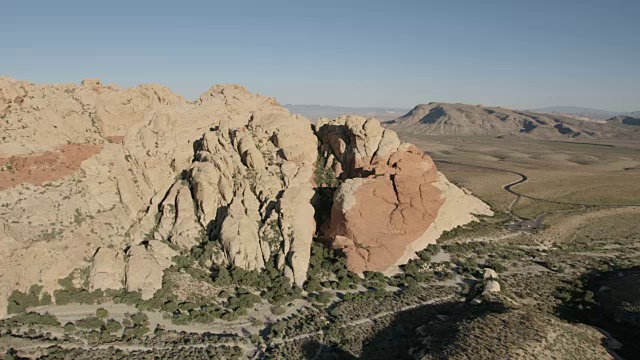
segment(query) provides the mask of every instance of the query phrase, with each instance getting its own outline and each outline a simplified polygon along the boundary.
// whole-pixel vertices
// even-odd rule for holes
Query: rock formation
[[[333,120],[320,119],[316,124],[316,131],[322,144],[321,155],[333,164],[329,165],[344,182],[336,190],[329,224],[326,234],[334,248],[339,249],[346,255],[349,268],[355,272],[376,271],[390,274],[397,271],[397,265],[405,263],[419,250],[436,241],[442,232],[475,219],[474,214],[493,214],[486,204],[467,194],[447,181],[438,171],[430,158],[413,145],[400,142],[395,132],[382,128],[377,120],[345,115]]]
[[[138,292],[147,300],[162,286],[163,271],[170,266],[175,255],[188,253],[192,247],[206,243],[218,248],[209,263],[258,271],[272,265],[299,287],[306,280],[312,240],[316,230],[313,203],[318,154],[319,143],[324,162],[342,182],[336,192],[327,233],[335,247],[343,250],[353,271],[376,270],[390,272],[447,229],[474,220],[473,213],[490,214],[488,207],[445,180],[428,156],[412,145],[401,143],[394,131],[383,129],[377,121],[354,117],[319,121],[315,134],[308,119],[292,115],[272,98],[256,95],[237,85],[215,85],[192,103],[159,85],[144,85],[124,90],[93,79],[80,84],[41,85],[0,77],[0,264],[0,316],[5,314],[7,298],[13,290],[25,292],[31,285],[39,284],[50,293],[62,286],[57,281],[73,273],[87,274],[88,290],[124,289]]]

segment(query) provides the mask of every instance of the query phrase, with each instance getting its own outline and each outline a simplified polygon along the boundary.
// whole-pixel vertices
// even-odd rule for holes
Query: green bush
[[[309,278],[303,286],[304,290],[308,292],[317,292],[323,289],[323,288],[319,280],[315,278]]]
[[[35,307],[40,305],[40,291],[42,290],[42,286],[38,285],[32,285],[26,294],[16,290],[12,292],[8,299],[7,311],[9,314],[18,313],[25,311],[28,307]]]
[[[132,322],[137,325],[148,325],[149,323],[149,319],[147,315],[142,312],[138,312],[130,316]]]
[[[42,314],[37,313],[33,312],[29,312],[16,315],[10,318],[10,322],[16,325],[38,325],[59,326],[60,324],[56,317],[48,313]]]
[[[230,298],[227,306],[231,309],[236,310],[242,308],[252,308],[256,303],[260,303],[262,299],[260,296],[253,294],[250,293],[246,294],[242,294],[236,297]]]
[[[52,299],[51,294],[47,293],[49,292],[44,292],[41,297],[40,301],[40,305],[51,305],[52,303]]]
[[[273,306],[272,308],[271,306],[271,311],[274,315],[278,316],[282,315],[286,312],[284,308],[280,306]]]
[[[109,312],[106,309],[102,308],[98,308],[96,311],[96,317],[100,318],[101,319],[105,319],[109,316]]]
[[[91,329],[100,329],[104,324],[103,320],[100,319],[94,316],[90,316],[82,319],[77,320],[75,323],[76,326],[80,328]]]
[[[109,319],[106,323],[105,328],[108,332],[112,332],[110,333],[116,332],[122,329],[122,326],[117,320],[113,319]]]
[[[150,332],[150,330],[148,326],[142,325],[133,325],[135,326],[125,328],[123,334],[123,336],[130,338],[143,338],[146,334]]]
[[[333,297],[333,293],[329,292],[322,292],[318,295],[317,300],[319,302],[325,304],[331,302],[331,300]]]

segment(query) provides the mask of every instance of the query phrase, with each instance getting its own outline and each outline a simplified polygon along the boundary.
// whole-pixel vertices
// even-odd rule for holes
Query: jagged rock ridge
[[[343,249],[353,270],[389,270],[435,239],[442,230],[473,220],[472,212],[490,213],[489,208],[446,181],[427,156],[411,145],[401,143],[393,131],[382,129],[377,121],[343,117],[317,128],[317,137],[307,119],[291,114],[272,98],[253,94],[238,85],[215,85],[193,103],[159,85],[143,85],[125,90],[90,79],[81,84],[37,85],[0,76],[0,204],[0,265],[4,271],[0,281],[0,315],[4,314],[9,294],[14,290],[25,292],[32,284],[39,284],[49,293],[61,286],[57,281],[80,269],[86,269],[88,288],[137,290],[147,300],[162,286],[163,271],[172,264],[172,257],[205,242],[216,248],[208,263],[259,271],[271,263],[298,286],[306,280],[311,244],[316,228],[312,203],[319,142],[326,161],[344,181],[337,190],[328,233],[336,247]],[[393,255],[381,255],[372,248],[363,262],[354,261],[353,246],[366,243],[367,236],[351,209],[377,208],[380,200],[387,201],[383,215],[395,220],[380,223],[375,245]],[[461,212],[455,203],[472,201],[473,205]],[[381,215],[374,213],[360,221],[375,219]]]

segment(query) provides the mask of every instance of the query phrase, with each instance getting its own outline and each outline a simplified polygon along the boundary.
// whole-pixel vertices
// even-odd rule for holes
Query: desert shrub
[[[9,348],[6,352],[4,358],[6,360],[14,360],[19,359],[18,351],[13,348]]]
[[[44,292],[41,297],[40,301],[40,305],[51,305],[52,303],[52,299],[51,294],[47,293],[49,292]]]
[[[288,302],[302,297],[302,289],[295,285],[291,286],[288,279],[281,275],[272,279],[271,283],[267,290],[262,293],[263,297],[267,299],[270,303],[275,304],[280,304]]]
[[[106,309],[102,308],[98,308],[96,311],[96,317],[100,318],[101,319],[105,319],[109,316],[109,312]]]
[[[33,312],[29,312],[16,315],[10,318],[10,322],[15,325],[38,325],[59,326],[60,324],[56,317],[48,313],[42,314],[37,313]]]
[[[242,308],[252,308],[256,303],[260,303],[262,299],[257,295],[249,293],[244,293],[246,294],[241,294],[235,297],[230,298],[227,306],[232,309],[235,310]]]
[[[214,281],[216,285],[221,286],[227,286],[231,284],[233,280],[228,270],[224,267],[220,267],[218,270]]]
[[[135,325],[131,327],[127,327],[124,329],[123,336],[127,338],[143,338],[146,334],[150,332],[150,328],[148,326],[144,325]]]
[[[116,332],[122,329],[122,326],[117,320],[113,319],[108,319],[105,325],[105,329],[109,332]]]
[[[204,323],[204,324],[213,322],[218,319],[222,318],[224,311],[221,307],[214,305],[208,306],[202,306],[198,308],[191,309],[187,311],[182,311],[175,313],[172,319],[172,322],[178,324],[186,324],[190,322]]]
[[[431,257],[431,256],[435,255],[441,251],[441,249],[440,245],[436,244],[429,244],[426,248],[416,253],[416,254],[421,260],[426,261],[430,261]]]
[[[94,304],[102,300],[105,295],[101,288],[91,292],[84,289],[74,287],[69,277],[58,281],[64,288],[55,290],[53,294],[56,301],[56,305],[65,305],[70,303],[89,304]]]
[[[142,303],[141,294],[140,292],[129,292],[123,291],[118,294],[113,296],[113,299],[114,303],[121,303],[131,305],[137,305],[141,303]]]
[[[75,324],[71,322],[67,322],[64,326],[64,331],[68,333],[76,330],[76,328]]]
[[[24,312],[27,308],[41,305],[40,298],[40,293],[43,287],[39,285],[32,285],[26,294],[25,293],[15,290],[12,292],[8,299],[7,312],[10,314]]]
[[[271,312],[275,315],[277,316],[282,315],[286,312],[284,308],[280,306],[274,306],[272,307],[271,308]]]
[[[91,329],[99,329],[102,325],[103,327],[104,323],[103,320],[98,318],[99,317],[91,316],[81,319],[77,320],[75,323],[76,326],[80,328]]]
[[[172,258],[172,260],[177,268],[180,269],[185,269],[190,267],[193,265],[194,261],[191,257],[183,255],[177,255]]]
[[[305,283],[303,286],[304,290],[308,292],[317,292],[323,289],[322,285],[318,279],[316,278],[309,278]]]
[[[490,258],[485,262],[485,266],[494,270],[499,273],[503,273],[509,269],[501,262],[493,258]]]
[[[148,325],[149,323],[149,319],[147,315],[142,312],[138,312],[130,316],[132,322],[137,325]]]
[[[319,186],[337,187],[340,183],[331,167],[327,167],[327,159],[319,152],[316,163],[316,168],[314,172],[314,179],[315,183]]]
[[[473,275],[477,274],[478,268],[478,261],[477,257],[468,257],[470,258],[458,259],[456,262],[460,274]]]
[[[330,292],[322,292],[318,295],[317,300],[319,302],[325,304],[331,302],[332,297],[333,299],[333,294]]]

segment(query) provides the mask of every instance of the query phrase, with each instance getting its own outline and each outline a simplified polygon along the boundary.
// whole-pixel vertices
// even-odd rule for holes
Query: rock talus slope
[[[307,119],[292,115],[272,98],[253,94],[238,85],[215,85],[192,103],[160,85],[143,85],[123,90],[96,80],[86,80],[79,84],[39,85],[0,76],[0,248],[0,315],[6,315],[7,299],[13,291],[25,292],[36,283],[49,293],[62,287],[57,281],[72,274],[74,283],[89,290],[121,289],[138,292],[147,300],[162,286],[163,271],[173,263],[174,255],[188,254],[193,246],[207,244],[212,253],[208,263],[257,271],[272,265],[299,287],[306,281],[312,240],[316,232],[314,199],[318,168],[319,148],[328,168],[339,180],[326,232],[334,247],[343,250],[353,271],[375,270],[388,273],[447,229],[474,220],[474,214],[490,214],[488,207],[445,180],[429,158],[412,145],[402,143],[393,131],[383,129],[377,121],[345,116],[331,121],[321,120],[314,130]]]

